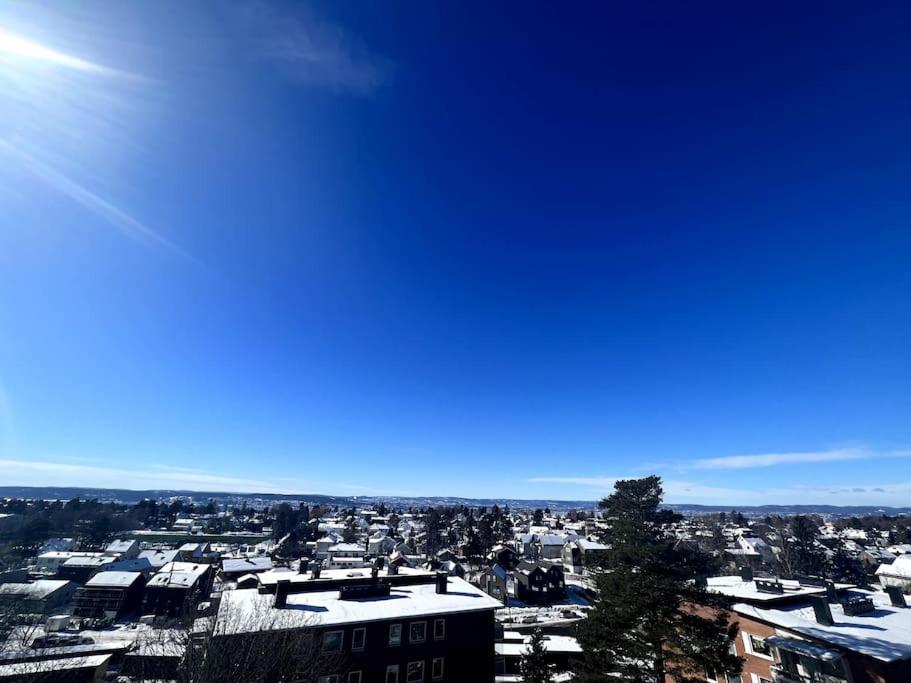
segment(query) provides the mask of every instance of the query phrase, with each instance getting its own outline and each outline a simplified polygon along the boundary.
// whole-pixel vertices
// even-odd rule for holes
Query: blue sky
[[[911,8],[897,5],[606,3],[286,3],[252,0],[235,3],[2,3],[0,11],[0,461],[3,483],[386,494],[596,498],[618,478],[661,473],[671,502],[911,504],[911,230],[909,226]]]

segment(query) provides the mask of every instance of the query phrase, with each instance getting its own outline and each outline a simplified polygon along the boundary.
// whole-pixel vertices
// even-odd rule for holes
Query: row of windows
[[[341,652],[344,648],[344,630],[327,631],[323,637],[323,651],[328,652]],[[427,639],[427,621],[418,621],[409,623],[408,640],[409,644],[424,643]],[[351,647],[351,651],[362,651],[366,645],[366,628],[362,627],[353,629]],[[396,623],[389,626],[388,643],[390,647],[402,645],[402,623]],[[445,638],[445,619],[440,618],[433,621],[433,640],[441,640]]]
[[[386,670],[385,683],[411,683],[425,683],[425,662],[421,660],[408,663],[404,670],[405,678],[400,680],[401,667],[397,664],[387,666]],[[348,672],[346,679],[340,674],[323,675],[318,678],[318,683],[342,683],[346,681],[350,683],[363,683],[363,675],[361,670]],[[431,681],[437,681],[442,680],[444,676],[444,657],[439,657],[431,659]]]

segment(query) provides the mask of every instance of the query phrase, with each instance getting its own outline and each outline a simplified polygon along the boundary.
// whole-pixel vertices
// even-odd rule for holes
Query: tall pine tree
[[[520,662],[520,671],[522,678],[522,683],[552,683],[553,679],[554,666],[548,663],[544,635],[540,629],[535,629],[532,634],[527,651],[522,656]]]
[[[706,670],[738,674],[743,663],[730,649],[738,629],[728,621],[727,600],[702,588],[693,580],[705,571],[705,559],[683,548],[677,548],[662,534],[662,525],[679,517],[670,511],[659,509],[663,494],[660,477],[652,476],[642,479],[616,482],[614,493],[599,502],[611,527],[603,540],[611,546],[596,571],[596,582],[599,595],[587,619],[579,625],[577,634],[584,655],[577,665],[575,681],[579,683],[602,683],[606,680],[621,680],[627,683],[665,683],[668,678],[680,682],[704,680]]]

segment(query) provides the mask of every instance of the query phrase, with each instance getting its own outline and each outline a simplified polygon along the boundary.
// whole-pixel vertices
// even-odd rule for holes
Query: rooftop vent
[[[820,624],[830,626],[834,625],[834,620],[828,603],[823,596],[811,596],[811,603],[813,607],[816,620]]]
[[[277,582],[274,605],[275,609],[284,609],[287,605],[287,600],[291,585],[290,579],[282,579]]]
[[[383,581],[379,581],[363,584],[344,585],[340,587],[339,599],[344,600],[353,600],[380,597],[388,597],[390,594],[390,583]]]
[[[842,602],[844,612],[846,616],[855,616],[855,615],[868,613],[876,609],[875,605],[871,598],[867,597],[856,597],[852,598],[848,598]]]
[[[754,580],[754,577],[752,568],[748,566],[741,567],[740,574],[741,580],[744,582],[749,582]]]
[[[784,588],[781,582],[775,580],[755,579],[755,585],[758,592],[782,595],[784,592]]]
[[[892,606],[904,608],[908,606],[902,589],[900,586],[889,586],[885,589],[890,598]]]

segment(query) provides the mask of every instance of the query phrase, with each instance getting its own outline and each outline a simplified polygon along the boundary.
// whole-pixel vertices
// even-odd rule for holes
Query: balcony
[[[803,674],[787,670],[779,666],[774,665],[771,667],[774,683],[848,683],[846,678],[831,675],[820,672],[807,673]]]

